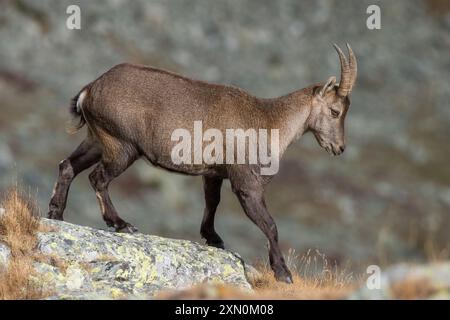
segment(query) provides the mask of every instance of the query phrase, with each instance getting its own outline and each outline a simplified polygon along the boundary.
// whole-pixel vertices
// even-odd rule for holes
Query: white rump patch
[[[86,91],[82,91],[84,92],[81,92],[77,100],[76,106],[78,114],[79,112],[80,114],[82,103],[87,94]]]

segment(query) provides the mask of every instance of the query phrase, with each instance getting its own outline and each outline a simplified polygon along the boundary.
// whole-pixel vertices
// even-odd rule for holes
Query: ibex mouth
[[[324,149],[330,154],[336,156],[342,154],[342,149],[339,148],[334,146],[332,143],[328,143],[323,140],[318,134],[314,134],[315,137],[320,146]]]
[[[328,149],[331,149],[327,151],[335,156],[341,155],[342,154],[344,149],[339,147],[335,147],[335,146],[330,144],[331,147]]]
[[[332,144],[329,144],[323,148],[330,154],[334,156],[338,155],[338,154],[335,150],[331,145]]]
[[[339,148],[340,147],[335,147],[334,145],[330,143],[326,144],[320,141],[319,142],[319,143],[321,146],[323,148],[330,154],[334,156],[337,156],[342,154],[343,153],[343,149]]]

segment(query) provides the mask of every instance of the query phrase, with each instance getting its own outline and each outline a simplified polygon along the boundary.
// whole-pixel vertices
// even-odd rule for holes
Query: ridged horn
[[[333,45],[337,52],[339,56],[341,67],[341,75],[340,82],[338,90],[338,95],[344,97],[348,95],[351,91],[354,84],[356,80],[357,72],[357,63],[356,58],[353,51],[348,43],[346,43],[349,54],[349,61],[346,57],[340,48],[335,44]]]

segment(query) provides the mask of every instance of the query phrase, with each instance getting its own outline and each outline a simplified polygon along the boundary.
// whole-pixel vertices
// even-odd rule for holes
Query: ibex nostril
[[[343,153],[345,149],[345,147],[344,146],[340,146],[339,149],[341,153]]]

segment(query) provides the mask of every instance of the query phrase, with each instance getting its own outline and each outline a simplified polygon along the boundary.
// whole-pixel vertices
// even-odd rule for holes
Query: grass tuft
[[[30,279],[35,273],[33,266],[35,259],[35,251],[37,244],[37,232],[42,231],[46,231],[46,227],[42,226],[39,221],[39,212],[37,204],[30,196],[22,192],[17,188],[13,188],[6,192],[0,206],[2,208],[0,218],[0,242],[5,243],[11,251],[7,266],[0,267],[0,299],[38,299],[45,296],[45,292],[32,281]]]
[[[251,279],[251,283],[255,291],[255,298],[260,299],[342,299],[356,287],[358,281],[345,268],[341,269],[335,264],[330,263],[324,254],[316,250],[308,250],[306,254],[302,255],[298,255],[294,250],[290,249],[286,257],[286,263],[292,273],[294,282],[293,284],[287,284],[276,281],[268,262],[256,264],[256,268],[259,272],[259,275]]]

